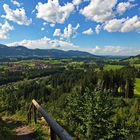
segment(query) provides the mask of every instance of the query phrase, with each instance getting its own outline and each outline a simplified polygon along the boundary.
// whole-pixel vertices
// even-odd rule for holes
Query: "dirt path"
[[[32,128],[26,124],[22,122],[9,119],[6,117],[2,117],[3,122],[5,123],[8,128],[10,128],[10,129],[13,134],[11,139],[14,140],[35,140],[35,137],[34,132]]]
[[[31,127],[24,125],[26,126],[21,126],[17,128],[16,127],[15,133],[16,131],[16,140],[35,140],[34,133]]]

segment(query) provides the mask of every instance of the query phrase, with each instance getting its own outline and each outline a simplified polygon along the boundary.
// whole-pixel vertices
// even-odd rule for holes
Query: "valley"
[[[0,117],[10,117],[14,121],[18,120],[25,123],[26,121],[27,111],[32,99],[36,99],[59,124],[60,124],[76,139],[88,137],[87,132],[89,128],[85,126],[89,121],[94,122],[91,126],[95,127],[94,130],[99,131],[103,130],[106,132],[102,133],[98,132],[99,137],[109,136],[113,138],[117,135],[117,137],[124,138],[134,137],[136,140],[139,136],[138,132],[140,127],[139,122],[140,116],[139,112],[140,88],[140,67],[136,63],[128,62],[126,64],[126,58],[124,63],[122,58],[111,58],[99,57],[93,58],[85,56],[80,57],[63,58],[33,57],[11,57],[1,58],[0,63],[0,112]],[[40,122],[36,127],[33,122],[30,126],[33,130],[37,130],[36,135],[39,139],[46,139],[48,133],[47,126],[42,128],[42,124]],[[4,125],[0,131],[1,134],[4,131],[6,135],[14,136],[12,127],[7,128],[4,122],[3,125]],[[98,125],[98,119],[102,118],[106,119],[106,125],[110,126],[106,129],[101,125],[97,129],[94,125]],[[97,111],[97,114],[93,113],[97,118],[92,118],[86,121],[87,115],[93,111]],[[126,122],[122,125],[118,125],[118,120]],[[93,103],[94,101],[98,108],[95,107]],[[102,109],[103,115],[99,114]],[[110,135],[111,130],[115,131]],[[106,106],[109,110],[104,110]],[[135,118],[131,120],[134,116],[135,113]],[[41,117],[38,114],[38,119]],[[82,121],[80,117],[83,117]],[[101,121],[99,123],[105,123]],[[97,137],[95,134],[93,137]],[[128,118],[124,116],[129,116]],[[131,129],[133,127],[133,132]]]
[[[140,140],[140,0],[0,0],[0,140]]]

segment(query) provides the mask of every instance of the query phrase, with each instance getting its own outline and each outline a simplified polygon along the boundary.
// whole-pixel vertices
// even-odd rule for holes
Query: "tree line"
[[[137,73],[133,67],[125,67],[118,70],[108,70],[99,69],[99,70],[92,68],[86,69],[73,69],[65,70],[61,73],[55,73],[44,78],[38,78],[30,80],[27,79],[23,81],[11,84],[1,86],[0,91],[0,111],[3,112],[3,111],[9,114],[14,114],[19,111],[26,114],[27,109],[33,98],[37,100],[43,106],[47,109],[50,114],[56,119],[63,120],[58,122],[65,127],[76,139],[86,139],[90,140],[101,139],[129,139],[137,139],[140,127],[140,115],[138,112],[140,104],[138,99],[133,98],[134,94],[134,89],[135,77]]]

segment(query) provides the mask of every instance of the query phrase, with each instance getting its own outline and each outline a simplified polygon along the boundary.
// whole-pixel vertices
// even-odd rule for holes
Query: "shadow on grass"
[[[7,119],[4,119],[0,118],[0,140],[31,140],[35,138],[33,137],[35,137],[33,132],[29,131],[28,132],[28,127],[26,127],[26,123],[20,121],[10,120],[6,118]],[[20,130],[17,132],[13,130],[15,130]]]

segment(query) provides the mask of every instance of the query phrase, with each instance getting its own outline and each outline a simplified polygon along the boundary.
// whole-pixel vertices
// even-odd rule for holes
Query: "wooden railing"
[[[36,111],[38,111],[44,118],[50,127],[50,134],[51,140],[56,140],[56,137],[57,135],[60,140],[72,140],[72,137],[67,133],[65,129],[60,126],[55,120],[51,118],[45,110],[34,100],[32,100],[32,103],[29,109],[28,114],[28,123],[32,122],[31,121],[32,115],[32,111],[33,109],[34,122],[37,123],[37,116]]]

